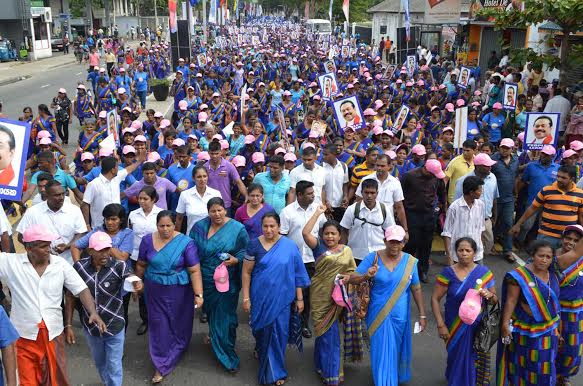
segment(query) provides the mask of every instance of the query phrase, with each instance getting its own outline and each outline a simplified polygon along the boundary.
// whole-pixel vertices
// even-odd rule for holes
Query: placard
[[[405,105],[402,105],[401,109],[399,111],[395,120],[395,123],[391,128],[394,134],[397,134],[402,128],[405,123],[410,111],[409,107]]]
[[[408,77],[413,77],[415,70],[417,66],[417,59],[415,55],[409,55],[408,54],[406,63],[407,73],[410,76]]]
[[[347,45],[343,45],[341,49],[341,57],[345,59],[349,57],[350,51],[350,47]]]
[[[0,118],[0,198],[13,201],[21,201],[26,162],[26,157],[28,149],[31,127],[28,122],[18,121]]]
[[[471,71],[468,67],[461,66],[460,71],[459,79],[458,80],[458,84],[460,88],[465,89],[468,87],[469,80],[471,75]]]
[[[337,95],[339,90],[335,74],[331,72],[318,77],[320,88],[322,92],[322,98],[325,100],[330,100]]]
[[[335,64],[333,60],[329,60],[324,63],[324,68],[326,73],[336,73],[336,68]]]
[[[342,134],[347,127],[351,127],[355,130],[358,130],[366,124],[356,96],[351,96],[333,102],[334,111],[335,117]]]
[[[318,136],[318,138],[321,138],[325,136],[326,132],[327,125],[325,121],[321,120],[315,120],[312,122],[312,126],[310,132],[311,133],[316,133]]]
[[[116,145],[119,146],[120,143],[119,138],[119,117],[117,113],[116,109],[111,109],[113,110],[108,111],[106,116],[108,137],[110,134],[113,138]]]
[[[204,54],[198,54],[197,57],[198,65],[201,67],[205,67],[207,64],[207,59],[206,54],[202,53]]]
[[[552,145],[556,147],[559,134],[560,113],[546,113],[526,113],[526,126],[525,142],[527,150],[541,150],[544,145]]]
[[[468,107],[465,106],[460,108],[456,109],[454,133],[454,145],[453,143],[455,149],[461,149],[463,146],[463,144],[467,138]]]
[[[518,85],[513,83],[505,83],[503,97],[503,108],[506,110],[510,110],[514,111],[516,109],[516,105],[518,93]]]
[[[393,76],[396,69],[396,65],[392,64],[391,64],[386,67],[386,68],[382,78],[385,79],[391,79]]]

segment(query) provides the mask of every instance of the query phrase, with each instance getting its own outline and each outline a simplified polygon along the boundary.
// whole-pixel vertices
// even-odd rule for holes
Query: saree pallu
[[[563,271],[560,283],[560,295],[559,295],[561,310],[560,332],[564,342],[559,352],[556,363],[557,375],[564,377],[572,377],[578,373],[581,363],[581,357],[583,354],[583,257],[580,257],[578,261]]]
[[[152,362],[155,368],[164,376],[168,375],[176,366],[182,355],[188,348],[192,334],[194,311],[194,295],[187,270],[176,271],[176,264],[190,241],[189,237],[178,235],[155,255],[149,263],[144,276],[146,302],[148,313],[149,339],[149,350]]]
[[[481,319],[481,313],[472,325],[464,324],[459,317],[459,308],[469,289],[491,289],[495,284],[494,277],[491,271],[485,266],[477,265],[464,281],[460,281],[451,267],[446,267],[437,278],[437,283],[447,287],[447,295],[445,305],[445,322],[451,335],[446,344],[446,348],[448,353],[447,360],[446,376],[449,385],[455,386],[460,385],[472,386],[477,385],[489,385],[489,376],[490,360],[489,353],[476,353],[473,348],[473,343],[475,332]],[[483,301],[482,307],[486,306]]]
[[[210,338],[212,349],[220,363],[228,370],[237,370],[240,360],[235,351],[236,332],[238,321],[236,312],[238,304],[239,293],[241,286],[241,264],[228,267],[229,277],[229,291],[222,293],[217,291],[213,277],[216,267],[222,263],[219,253],[229,253],[242,262],[249,239],[243,225],[232,219],[226,222],[212,237],[208,238],[208,233],[210,226],[210,221],[208,217],[195,223],[191,231],[190,236],[197,246],[200,260],[205,300],[203,310],[207,314]]]
[[[97,100],[98,110],[101,111],[108,111],[112,109],[112,94],[111,90],[109,86],[103,87],[98,86],[97,91]]]
[[[258,379],[260,384],[272,384],[278,380],[287,378],[287,372],[285,366],[285,353],[289,335],[291,311],[291,307],[296,295],[296,288],[302,288],[310,285],[310,281],[297,247],[295,243],[287,238],[282,236],[270,250],[258,260],[256,259],[252,275],[250,292],[251,304],[251,326],[256,342],[259,359]]]
[[[555,361],[557,356],[558,346],[557,328],[559,327],[559,283],[556,275],[553,271],[549,271],[550,287],[525,267],[519,267],[507,273],[502,288],[502,310],[506,300],[508,282],[519,285],[521,292],[520,298],[512,315],[513,325],[512,340],[510,344],[504,346],[499,339],[497,354],[497,385],[502,386],[521,385],[519,386],[556,385],[556,374]],[[523,301],[529,306],[532,316],[523,309]]]
[[[311,313],[314,324],[315,341],[314,360],[316,370],[325,385],[338,385],[344,378],[343,367],[345,350],[342,343],[340,317],[345,309],[334,302],[331,296],[334,286],[334,280],[337,274],[354,272],[356,265],[350,248],[345,246],[341,252],[332,254],[328,251],[317,258],[315,272],[310,290]]]

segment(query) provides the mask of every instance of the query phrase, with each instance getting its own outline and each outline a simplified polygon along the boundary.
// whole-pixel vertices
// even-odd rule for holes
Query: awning
[[[557,31],[559,32],[563,30],[562,29],[559,25],[551,21],[547,21],[538,26],[538,30]]]

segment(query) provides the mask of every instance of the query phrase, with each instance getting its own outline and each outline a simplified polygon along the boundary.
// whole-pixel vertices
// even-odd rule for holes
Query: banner
[[[424,23],[431,24],[458,24],[460,19],[461,0],[425,0],[425,14]]]
[[[28,150],[31,127],[29,123],[0,118],[0,198],[10,200],[17,201],[21,200],[27,152]]]
[[[467,126],[468,118],[467,120],[468,112],[468,108],[469,107],[466,106],[456,109],[455,116],[454,145],[453,143],[455,149],[463,149],[463,144],[467,138]]]
[[[402,3],[404,12],[404,16],[406,32],[406,42],[410,41],[410,17],[409,0],[402,0]]]
[[[556,149],[559,133],[560,113],[534,113],[526,113],[526,124],[525,145],[527,150],[541,150],[544,145],[553,145]]]
[[[329,19],[331,23],[332,21],[333,5],[333,0],[330,0],[329,7]]]
[[[177,31],[177,19],[176,12],[177,4],[177,0],[168,0],[169,16],[169,28],[171,33],[176,33]]]
[[[215,0],[211,0],[210,3],[210,8],[208,18],[208,23],[211,24],[216,24],[217,22],[217,3]]]
[[[349,5],[350,0],[343,0],[343,2],[342,9],[345,16],[347,23],[349,20],[349,9],[350,3]]]

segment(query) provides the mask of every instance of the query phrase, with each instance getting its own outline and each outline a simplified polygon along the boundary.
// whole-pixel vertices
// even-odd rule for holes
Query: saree
[[[366,321],[370,340],[371,362],[374,384],[378,386],[395,386],[409,381],[411,377],[412,343],[412,335],[410,319],[410,289],[419,286],[419,280],[417,266],[417,259],[407,253],[403,253],[401,259],[391,273],[381,262],[375,276],[370,295],[370,301]],[[373,264],[376,251],[367,255],[355,271],[363,276]]]
[[[263,234],[262,226],[261,224],[263,216],[267,213],[274,212],[274,210],[271,206],[267,204],[263,204],[263,207],[251,217],[248,216],[247,211],[247,203],[238,208],[235,215],[235,219],[244,225],[250,240],[257,238]]]
[[[502,286],[502,310],[506,301],[508,282],[520,286],[521,294],[512,317],[513,322],[511,343],[507,345],[502,344],[501,338],[498,342],[497,357],[497,386],[524,385],[555,385],[556,379],[555,359],[557,354],[558,346],[557,328],[559,327],[559,284],[556,274],[549,270],[550,286],[538,278],[527,267],[519,267],[507,273]],[[524,303],[529,306],[532,316],[525,311],[520,303]]]
[[[583,257],[579,257],[578,261],[563,271],[560,281],[560,295],[559,295],[561,311],[560,331],[564,341],[564,343],[559,351],[556,363],[557,375],[565,378],[574,376],[578,373],[581,363],[581,358],[583,351]]]
[[[208,234],[210,226],[210,220],[208,217],[195,223],[189,235],[196,244],[201,262],[201,268],[205,300],[203,310],[207,314],[211,347],[222,366],[229,370],[236,370],[239,366],[240,360],[235,351],[236,332],[238,321],[236,312],[238,304],[239,293],[241,286],[241,264],[228,267],[229,277],[229,291],[222,293],[217,291],[213,277],[216,267],[222,263],[219,254],[228,252],[242,262],[249,239],[243,225],[232,219],[226,222],[215,234],[208,238]]]
[[[315,273],[312,278],[312,284],[310,290],[311,313],[314,325],[315,340],[314,359],[316,370],[325,385],[338,385],[344,379],[343,367],[346,351],[341,339],[341,323],[344,325],[345,318],[341,321],[342,316],[346,316],[348,312],[345,308],[338,306],[331,297],[334,287],[334,281],[337,274],[355,272],[356,266],[351,249],[345,245],[340,252],[334,253],[326,251],[317,257],[315,264]]]
[[[285,365],[285,353],[289,336],[291,312],[291,307],[296,295],[296,288],[302,288],[310,285],[310,281],[297,246],[292,240],[283,236],[266,252],[258,238],[251,241],[247,250],[247,254],[255,257],[255,264],[252,274],[250,293],[252,307],[250,324],[255,338],[259,361],[258,379],[260,384],[272,384],[278,380],[287,378],[287,371]]]
[[[482,316],[481,313],[472,325],[464,324],[459,317],[459,308],[469,289],[490,289],[496,284],[492,272],[485,266],[477,265],[464,281],[460,281],[451,267],[446,267],[437,278],[437,283],[448,288],[445,305],[445,322],[448,328],[450,336],[446,343],[446,347],[448,355],[447,360],[446,376],[449,385],[465,385],[469,386],[489,384],[489,377],[490,361],[489,354],[476,353],[473,348],[474,335]],[[483,301],[482,308],[485,305]]]
[[[149,350],[152,362],[155,368],[164,376],[170,373],[176,366],[182,355],[187,349],[191,340],[194,312],[194,297],[187,268],[177,270],[181,259],[186,263],[186,256],[182,259],[191,241],[188,237],[180,234],[167,244],[150,259],[144,277],[146,302],[148,313],[149,339]]]

